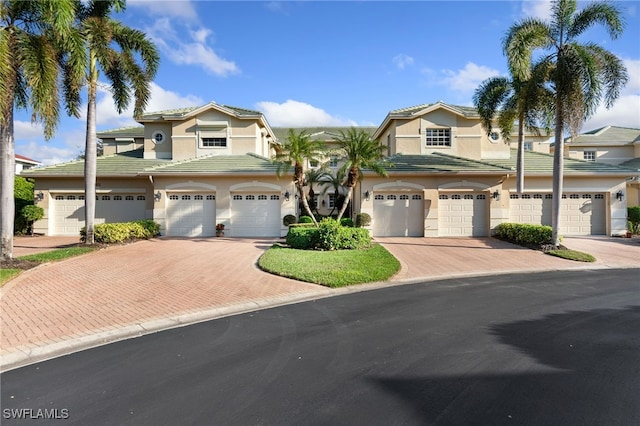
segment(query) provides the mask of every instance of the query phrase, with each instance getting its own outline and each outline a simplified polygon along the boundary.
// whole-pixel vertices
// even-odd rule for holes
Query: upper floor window
[[[596,151],[591,150],[589,151],[583,151],[583,159],[587,161],[596,161]]]
[[[158,145],[163,143],[165,139],[165,136],[163,132],[158,130],[152,133],[152,141],[156,144]]]
[[[329,167],[334,168],[338,167],[338,157],[336,156],[331,156],[330,159],[329,163]]]
[[[532,151],[532,146],[531,142],[524,142],[524,143],[523,147],[525,151]]]
[[[451,146],[451,136],[450,138],[451,130],[449,129],[425,129],[426,141],[426,146]]]
[[[227,138],[217,137],[208,138],[210,137],[204,137],[206,138],[202,138],[202,146],[205,147],[226,147],[227,145]]]

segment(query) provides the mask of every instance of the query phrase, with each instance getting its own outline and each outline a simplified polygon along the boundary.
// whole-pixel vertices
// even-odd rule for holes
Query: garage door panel
[[[560,234],[568,236],[575,235],[602,235],[606,233],[606,200],[603,193],[565,193],[563,197],[560,210]],[[552,194],[510,194],[510,222],[552,226]]]
[[[411,237],[424,235],[424,201],[421,193],[387,193],[375,194],[373,202],[373,235],[378,237],[397,236],[404,236]]]
[[[232,195],[231,209],[231,223],[232,235],[238,237],[280,237],[281,211],[280,194],[254,193],[252,194],[236,194]]]
[[[144,195],[119,194],[98,194],[96,198],[94,224],[125,222],[144,219],[146,206]],[[52,203],[54,227],[54,235],[78,235],[81,229],[85,224],[85,215],[84,196],[81,192],[76,194],[52,194],[53,199]]]
[[[203,193],[169,193],[167,204],[167,235],[172,236],[195,237],[205,237],[215,235],[215,195]]]
[[[487,218],[487,212],[488,208],[485,194],[475,193],[453,193],[439,195],[439,235],[444,236],[462,236],[467,237],[488,235]]]

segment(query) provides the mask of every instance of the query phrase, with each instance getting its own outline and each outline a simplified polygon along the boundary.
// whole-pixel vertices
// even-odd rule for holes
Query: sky
[[[501,47],[502,39],[510,26],[527,17],[550,18],[550,0],[454,1],[291,1],[272,2],[250,1],[128,0],[125,12],[112,16],[133,28],[144,31],[155,44],[161,55],[160,68],[152,84],[152,96],[146,110],[155,111],[202,105],[211,102],[262,111],[271,127],[356,126],[378,126],[391,110],[440,101],[457,105],[472,105],[473,93],[482,81],[493,76],[509,76]],[[608,125],[640,128],[640,1],[620,1],[615,3],[621,9],[626,25],[623,35],[614,41],[600,28],[591,29],[582,39],[600,44],[623,60],[630,78],[613,107],[607,110],[603,106],[583,125],[582,132]],[[73,160],[84,151],[86,119],[86,92],[81,119],[63,116],[54,137],[45,142],[41,125],[30,123],[30,111],[16,110],[15,133],[16,152],[48,165]],[[101,131],[137,125],[132,116],[132,106],[121,116],[115,111],[106,80],[101,79],[97,107],[97,130]]]

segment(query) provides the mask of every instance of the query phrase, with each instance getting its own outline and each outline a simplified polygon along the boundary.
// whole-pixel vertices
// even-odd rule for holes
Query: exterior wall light
[[[286,191],[284,194],[285,201],[289,201],[290,199],[290,195],[289,191]]]
[[[162,196],[161,192],[159,191],[158,191],[154,194],[154,198],[156,202],[160,201]]]
[[[38,202],[43,200],[44,198],[44,193],[41,191],[40,191],[36,194],[35,199],[35,201]]]
[[[624,194],[622,190],[619,190],[616,194],[616,199],[619,201],[623,201],[624,199]]]
[[[495,190],[492,194],[491,192],[491,196],[494,200],[499,201],[500,199],[500,192],[497,190]]]
[[[369,201],[370,199],[370,195],[371,195],[369,191],[367,190],[364,195],[366,200]]]

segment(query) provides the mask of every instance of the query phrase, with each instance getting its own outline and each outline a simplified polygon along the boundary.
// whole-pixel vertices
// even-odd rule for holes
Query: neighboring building
[[[606,126],[597,129],[582,133],[573,138],[569,137],[565,139],[564,155],[568,158],[579,159],[587,161],[592,161],[624,166],[636,170],[640,170],[640,129],[614,126]],[[629,205],[640,205],[640,183],[637,178],[628,182],[626,194]]]
[[[272,129],[263,115],[255,111],[212,103],[199,107],[145,114],[139,121],[144,126],[98,133],[104,145],[105,156],[98,159],[97,205],[96,222],[112,222],[148,218],[158,221],[165,236],[214,236],[216,223],[224,223],[227,237],[277,237],[287,233],[281,219],[287,214],[300,214],[298,202],[290,176],[276,177],[276,165],[269,160],[272,154],[270,143],[284,140],[288,128]],[[525,159],[525,193],[515,193],[515,151],[496,134],[487,136],[474,109],[439,102],[391,111],[378,128],[364,128],[382,142],[393,165],[387,179],[366,171],[364,180],[353,190],[352,212],[366,212],[372,216],[371,229],[373,236],[488,236],[499,223],[509,221],[550,224],[552,168],[553,158],[547,154],[527,151]],[[567,159],[565,163],[564,197],[561,233],[565,235],[622,234],[626,229],[626,201],[615,196],[625,189],[626,181],[640,173],[613,165]],[[28,175],[36,179],[36,189],[45,195],[40,204],[45,210],[46,218],[36,223],[36,231],[51,235],[76,235],[83,224],[83,161],[77,161],[32,170]],[[319,214],[328,214],[337,201],[332,189],[325,193],[319,185],[314,187]],[[313,138],[331,144],[344,128],[307,128]],[[341,163],[340,156],[328,156],[328,170],[335,174]],[[545,144],[548,137],[526,134],[526,143]]]
[[[38,161],[34,160],[19,154],[15,154],[15,175],[21,174],[22,170],[27,170],[38,166],[42,164]]]

